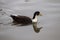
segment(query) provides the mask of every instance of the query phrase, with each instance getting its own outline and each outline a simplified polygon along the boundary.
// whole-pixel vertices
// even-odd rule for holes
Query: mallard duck
[[[30,17],[18,15],[11,15],[9,16],[13,19],[13,23],[22,24],[20,25],[25,25],[32,24],[32,22],[37,22],[37,16],[40,16],[38,15],[42,16],[40,12],[38,11],[37,10],[34,14],[32,20]]]

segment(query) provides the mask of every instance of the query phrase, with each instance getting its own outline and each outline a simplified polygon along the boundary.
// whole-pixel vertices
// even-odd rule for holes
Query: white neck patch
[[[33,20],[32,18],[32,22],[37,22],[37,14]]]

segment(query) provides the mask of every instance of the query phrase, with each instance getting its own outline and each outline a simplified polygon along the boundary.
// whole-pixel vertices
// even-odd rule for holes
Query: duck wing
[[[30,18],[26,16],[22,16],[18,15],[18,16],[11,15],[12,19],[18,23],[23,24],[31,24],[32,22],[31,18]]]

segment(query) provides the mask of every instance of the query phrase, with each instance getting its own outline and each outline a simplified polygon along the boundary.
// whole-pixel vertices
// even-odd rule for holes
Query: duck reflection
[[[33,25],[32,23],[34,31],[37,33],[41,32],[39,31],[44,27],[37,28],[37,22],[33,22]]]

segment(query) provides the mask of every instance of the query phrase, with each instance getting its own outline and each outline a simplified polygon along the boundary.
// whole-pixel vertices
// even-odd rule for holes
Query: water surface
[[[3,36],[9,36],[10,39],[5,38],[6,40],[10,40],[11,39],[11,40],[60,40],[60,31],[59,31],[60,30],[60,3],[58,3],[58,1],[57,2],[56,1],[54,2],[52,1],[52,2],[50,2],[46,0],[46,1],[43,0],[43,1],[39,0],[39,1],[34,1],[33,2],[31,1],[26,3],[26,2],[20,0],[17,1],[17,0],[1,0],[1,2],[0,2],[0,8],[4,9],[5,12],[10,15],[10,14],[17,14],[18,15],[19,14],[19,15],[25,15],[25,16],[28,16],[32,18],[33,17],[33,13],[38,10],[44,15],[40,17],[38,17],[38,22],[41,22],[38,24],[38,27],[41,27],[41,26],[43,27],[39,33],[34,32],[32,25],[29,25],[29,26],[23,26],[23,27],[22,26],[18,26],[18,25],[11,25],[12,19],[10,17],[4,14],[3,10],[2,12],[0,12],[0,35],[3,35]],[[4,14],[3,16],[2,14]],[[55,2],[56,2],[56,3]],[[8,24],[9,23],[9,24]],[[12,38],[11,38],[12,37]]]

